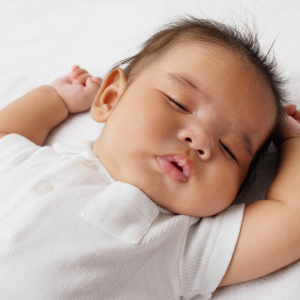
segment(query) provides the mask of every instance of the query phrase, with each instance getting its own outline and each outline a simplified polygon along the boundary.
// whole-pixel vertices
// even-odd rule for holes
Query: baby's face
[[[220,47],[187,44],[177,46],[168,51],[162,58],[142,71],[116,103],[107,119],[103,132],[95,144],[93,150],[104,166],[115,180],[129,183],[138,187],[158,205],[174,213],[196,216],[209,216],[221,212],[233,201],[246,175],[253,156],[265,140],[275,121],[275,110],[274,105],[260,75],[236,54]]]

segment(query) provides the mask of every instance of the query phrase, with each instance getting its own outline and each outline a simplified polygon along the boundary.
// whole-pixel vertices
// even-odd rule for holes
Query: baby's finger
[[[95,76],[91,77],[91,79],[92,81],[100,86],[101,86],[101,84],[103,80],[99,77],[93,77]]]
[[[296,110],[294,114],[291,116],[299,122],[300,118],[300,110]]]
[[[72,72],[73,72],[80,68],[78,65],[74,65],[73,67],[72,65]]]
[[[86,85],[83,90],[87,97],[89,99],[93,100],[97,93],[99,89],[99,85],[92,80],[91,77],[89,77],[86,82]]]
[[[84,74],[79,75],[76,80],[73,81],[73,84],[80,84],[85,85],[87,80],[87,79],[91,77],[92,76],[87,73],[82,73]]]
[[[289,116],[292,116],[295,112],[297,108],[296,104],[290,104],[288,105],[287,105],[284,107],[286,112]]]
[[[87,73],[85,74],[90,74],[84,69],[78,68],[80,69],[76,69],[73,73],[72,71],[71,76],[73,79],[77,79],[80,75]]]

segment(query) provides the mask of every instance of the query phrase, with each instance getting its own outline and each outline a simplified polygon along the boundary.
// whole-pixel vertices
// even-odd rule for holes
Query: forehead
[[[205,100],[215,111],[216,118],[220,118],[234,129],[240,125],[243,129],[240,134],[246,136],[252,136],[251,141],[254,151],[258,149],[266,139],[275,124],[276,107],[271,92],[261,74],[244,58],[236,51],[220,46],[208,44],[193,43],[187,44],[178,44],[170,49],[156,62],[149,68],[156,81],[178,89],[181,95],[191,98],[197,95],[200,101]]]
[[[203,74],[209,76],[214,76],[215,79],[227,79],[226,83],[228,87],[232,82],[239,83],[243,87],[254,84],[262,90],[266,91],[267,86],[262,79],[262,77],[256,69],[252,66],[250,62],[237,51],[223,46],[207,43],[200,43],[192,43],[178,44],[174,45],[171,49],[167,50],[158,61],[158,66],[162,69],[181,69],[181,71],[196,77],[199,77]]]

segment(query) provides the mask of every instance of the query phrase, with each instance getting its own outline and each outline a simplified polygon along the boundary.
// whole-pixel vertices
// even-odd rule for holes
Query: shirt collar
[[[53,146],[54,151],[61,154],[65,153],[78,154],[83,155],[86,159],[90,160],[98,166],[101,173],[104,174],[107,179],[110,183],[112,183],[116,182],[115,180],[108,172],[104,167],[98,158],[94,154],[92,149],[95,141],[90,140],[86,140],[86,141],[79,142],[67,144],[68,143],[55,143]],[[152,200],[148,198],[149,200],[157,206],[159,212],[166,214],[173,214],[173,213],[161,207],[153,202]]]

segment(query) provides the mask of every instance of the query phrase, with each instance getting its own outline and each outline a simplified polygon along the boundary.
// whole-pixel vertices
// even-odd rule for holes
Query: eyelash
[[[167,96],[168,100],[170,101],[172,105],[176,106],[176,108],[178,108],[184,111],[189,113],[189,111],[183,106],[171,98]]]
[[[233,160],[237,162],[237,159],[236,158],[229,148],[226,146],[220,141],[221,146],[230,156]]]

